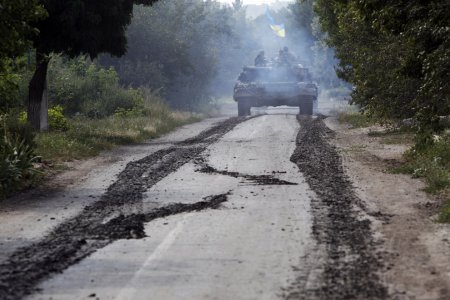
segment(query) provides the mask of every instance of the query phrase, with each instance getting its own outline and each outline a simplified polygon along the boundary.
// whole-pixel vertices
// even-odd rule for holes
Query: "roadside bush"
[[[396,170],[397,172],[410,174],[414,177],[419,178],[424,178],[428,185],[425,191],[432,193],[436,193],[450,188],[450,134],[445,134],[440,136],[434,135],[434,141],[425,148],[414,148],[405,153],[406,164]]]
[[[59,105],[56,106],[48,110],[48,115],[49,129],[53,131],[66,131],[70,128],[70,124],[67,118],[64,116],[63,111],[63,107]],[[24,125],[22,126],[27,126],[27,113],[25,112],[21,112],[18,118],[20,124]]]
[[[114,116],[117,117],[123,117],[127,118],[132,117],[144,117],[157,118],[160,116],[170,115],[172,113],[168,107],[164,102],[159,93],[159,90],[152,90],[148,88],[139,88],[141,89],[132,90],[136,97],[134,101],[135,105],[134,107],[130,109],[120,108],[115,111]]]
[[[9,59],[0,60],[0,69],[4,69],[0,76],[0,114],[5,114],[17,109],[23,108],[26,102],[28,93],[28,84],[31,77],[31,73],[26,67],[24,57],[18,57],[13,61]]]
[[[63,109],[62,106],[58,105],[48,110],[48,115],[49,127],[52,131],[53,130],[65,131],[69,129],[69,123],[67,119],[65,117],[63,113]]]
[[[26,121],[26,113],[20,113],[11,109],[10,114],[6,114],[0,117],[3,123],[0,126],[1,130],[2,130],[1,134],[5,134],[5,128],[8,135],[14,138],[18,138],[25,141],[25,143],[34,147],[35,145],[34,138],[35,140],[35,133],[31,127]]]
[[[11,131],[8,129],[8,115],[3,115],[0,119],[1,123],[0,128],[1,132],[0,141],[0,197],[4,197],[10,193],[22,187],[32,180],[39,172],[34,168],[34,164],[40,159],[34,152],[35,146],[32,141],[31,130],[27,130],[25,126],[19,125]]]
[[[130,110],[143,105],[143,101],[142,94],[136,89],[126,88],[120,87],[118,74],[113,68],[105,69],[96,65],[96,64],[84,57],[79,57],[71,60],[61,56],[53,56],[49,69],[49,102],[54,105],[59,105],[63,107],[66,114],[72,116],[79,114],[92,118],[102,118],[112,115],[118,110]]]
[[[449,200],[447,205],[444,208],[439,217],[439,221],[445,223],[450,223],[450,200]]]

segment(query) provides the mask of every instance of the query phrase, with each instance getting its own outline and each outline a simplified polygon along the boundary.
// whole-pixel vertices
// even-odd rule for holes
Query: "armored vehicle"
[[[283,105],[299,107],[301,115],[313,115],[313,109],[317,104],[318,88],[311,80],[308,70],[301,65],[288,65],[284,66],[250,67],[244,67],[234,88],[234,99],[238,105],[238,115],[243,116],[250,115],[250,107],[273,106],[281,106]]]

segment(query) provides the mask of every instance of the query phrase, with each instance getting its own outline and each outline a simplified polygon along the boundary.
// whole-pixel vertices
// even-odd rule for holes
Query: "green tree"
[[[336,50],[336,56],[340,59],[338,75],[354,85],[353,101],[360,105],[362,109],[382,118],[395,119],[414,117],[419,121],[421,132],[439,131],[439,115],[450,115],[450,9],[446,0],[422,1],[418,0],[408,1],[404,0],[394,1],[380,0],[362,1],[352,0],[344,1],[334,0],[330,1],[315,0],[315,9],[320,18],[321,27],[327,33],[325,41]]]
[[[14,1],[6,0],[0,0],[0,100],[0,111],[4,111],[12,106],[17,105],[15,95],[17,88],[18,76],[15,70],[16,58],[21,56],[30,46],[30,39],[37,35],[39,31],[30,24],[44,18],[46,14],[42,6],[38,4],[38,0],[18,0]]]
[[[37,0],[17,0],[13,1],[9,0],[0,0],[0,60],[4,62],[4,59],[18,57],[30,46],[30,39],[37,35],[38,30],[30,24],[37,21],[45,16],[45,11],[41,5],[39,5]],[[5,71],[1,68],[5,65],[0,65],[0,71]]]
[[[36,50],[36,69],[29,85],[28,116],[29,123],[37,130],[45,130],[47,126],[47,118],[46,81],[50,53],[63,53],[71,57],[86,54],[93,58],[104,51],[116,56],[122,56],[126,51],[126,42],[125,31],[131,20],[133,4],[152,4],[157,0],[115,0],[107,1],[72,0],[62,2],[58,0],[41,0],[42,4],[48,13],[48,17],[35,25],[39,30],[39,34],[34,40],[34,46]]]
[[[129,50],[123,57],[117,58],[106,55],[100,56],[99,61],[103,66],[113,66],[119,73],[122,84],[135,87],[143,86],[155,90],[159,90],[172,106],[193,110],[206,103],[211,99],[211,83],[218,73],[220,62],[225,56],[221,55],[223,48],[230,48],[226,41],[233,35],[231,26],[234,10],[228,7],[224,7],[217,2],[213,1],[194,0],[190,1],[174,1],[162,0],[151,7],[135,6],[134,17],[128,29],[127,36],[129,43]],[[234,78],[238,71],[234,72]]]

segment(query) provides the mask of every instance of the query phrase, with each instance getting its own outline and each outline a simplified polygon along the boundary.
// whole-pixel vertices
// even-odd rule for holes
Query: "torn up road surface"
[[[234,118],[207,123],[201,132],[192,131],[176,141],[159,140],[149,144],[148,153],[128,162],[120,172],[108,175],[113,182],[106,187],[97,189],[98,197],[85,202],[85,206],[66,215],[45,230],[37,230],[28,225],[25,230],[28,234],[21,240],[12,238],[12,225],[0,229],[1,239],[10,241],[1,244],[7,255],[0,256],[0,299],[306,299],[384,299],[388,294],[378,275],[382,267],[377,254],[377,243],[371,231],[370,222],[365,216],[364,209],[343,172],[339,156],[327,140],[332,134],[318,117],[298,119],[296,115],[278,114],[244,118]],[[104,170],[95,176],[106,177],[108,173]],[[66,193],[71,194],[76,187],[71,187]],[[155,148],[158,143],[166,145]]]

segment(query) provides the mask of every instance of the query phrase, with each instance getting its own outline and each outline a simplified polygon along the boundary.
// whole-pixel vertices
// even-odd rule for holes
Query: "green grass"
[[[394,173],[409,174],[415,178],[423,178],[427,185],[424,191],[442,197],[447,204],[442,211],[439,218],[440,222],[450,223],[450,134],[448,131],[440,136],[435,136],[435,140],[433,144],[424,149],[417,151],[413,148],[405,153],[404,157],[406,162],[401,166],[390,170]],[[397,145],[414,145],[416,136],[414,130],[409,127],[396,127],[381,131],[368,132],[370,137],[379,137],[382,144]],[[339,115],[338,120],[342,123],[348,123],[354,128],[368,127],[377,123],[374,119],[360,113],[352,112],[344,112]],[[359,151],[364,149],[357,147],[350,148],[345,151]]]
[[[70,130],[63,132],[51,132],[38,134],[36,138],[37,148],[37,152],[43,159],[58,162],[87,158],[98,155],[100,151],[111,149],[119,145],[133,144],[142,142],[146,140],[158,137],[170,131],[179,126],[198,120],[190,115],[183,113],[173,113],[165,110],[164,112],[150,116],[114,116],[103,119],[76,119],[70,120]]]
[[[438,221],[442,223],[450,223],[450,199],[447,204],[441,212],[439,216],[439,217]]]
[[[338,116],[338,121],[342,123],[346,123],[350,124],[353,128],[362,128],[377,124],[376,120],[364,114],[362,114],[358,112],[341,112]]]
[[[411,174],[417,178],[425,178],[428,185],[425,191],[432,193],[436,193],[445,189],[450,188],[450,135],[443,135],[434,144],[419,152],[412,149],[405,154],[406,164],[402,167],[402,171]]]
[[[445,222],[450,222],[450,136],[449,134],[445,134],[436,138],[434,144],[421,151],[415,151],[414,148],[405,153],[406,162],[401,166],[392,170],[393,173],[398,173],[409,174],[416,178],[423,178],[427,184],[425,191],[432,194],[439,195],[449,202],[440,215],[440,221]]]

